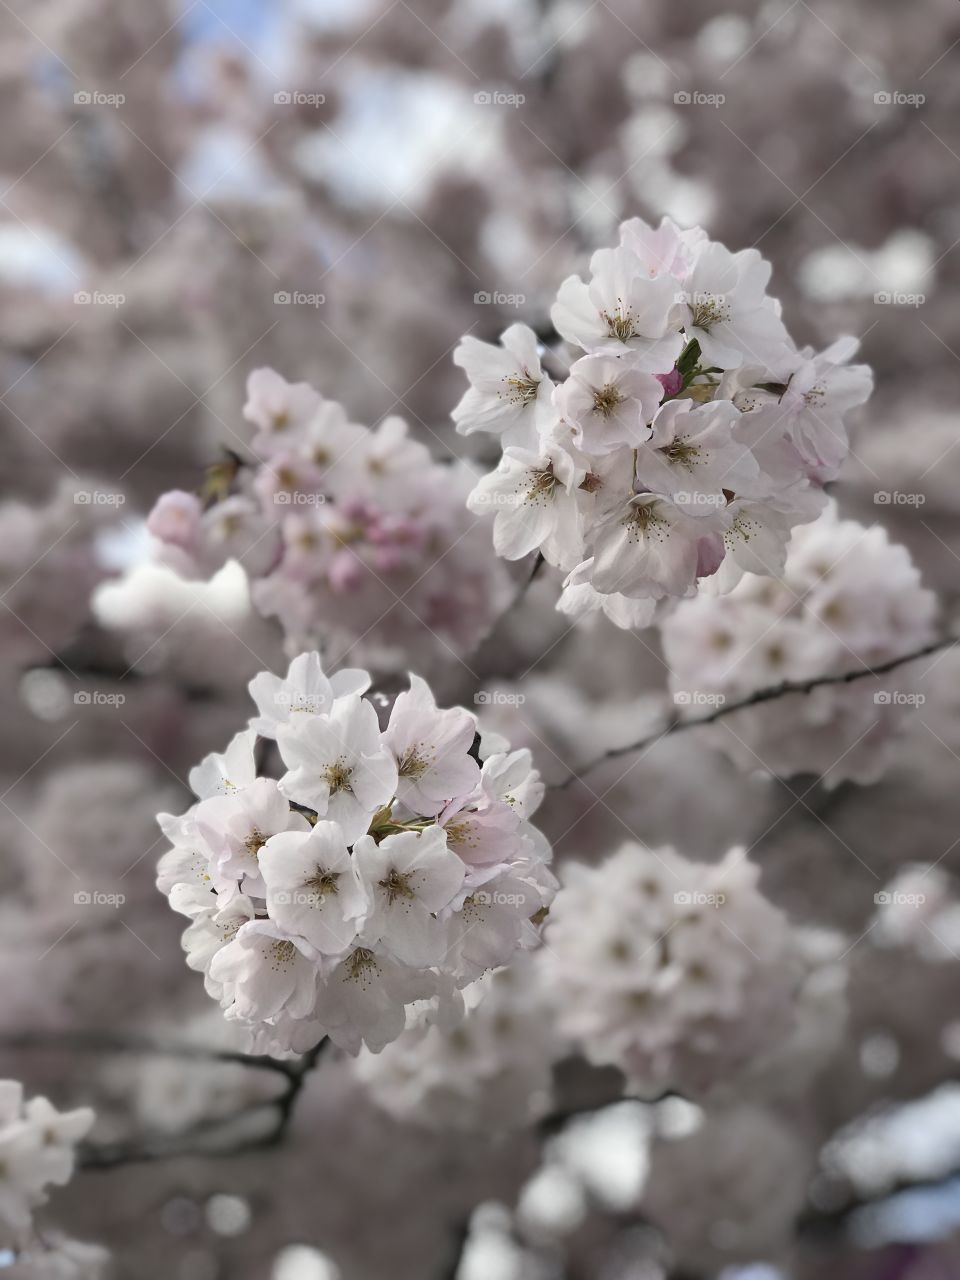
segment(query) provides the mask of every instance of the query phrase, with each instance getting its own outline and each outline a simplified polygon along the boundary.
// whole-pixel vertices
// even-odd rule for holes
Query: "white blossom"
[[[398,695],[383,737],[396,762],[398,776],[397,798],[413,812],[425,814],[438,813],[451,798],[472,792],[479,781],[479,766],[469,754],[476,732],[475,718],[462,709],[439,710],[426,681],[411,673],[409,690]]]
[[[615,249],[598,249],[590,261],[591,279],[588,284],[578,276],[570,276],[561,285],[550,317],[561,336],[592,354],[602,353],[630,357],[638,368],[654,373],[671,368],[681,348],[680,326],[675,320],[677,283],[668,275],[652,276],[633,252],[621,246]]]
[[[541,366],[536,336],[528,326],[519,323],[510,326],[502,335],[500,348],[466,335],[453,354],[454,363],[463,368],[471,385],[451,414],[459,433],[466,435],[479,431],[499,434],[506,445],[536,448],[538,433],[537,421],[549,404],[553,383]]]
[[[873,382],[868,368],[846,365],[857,345],[843,338],[819,355],[795,348],[782,321],[779,304],[766,293],[771,269],[754,248],[733,253],[698,229],[683,232],[667,218],[656,229],[634,218],[622,224],[619,247],[594,252],[589,281],[573,275],[562,283],[551,315],[561,337],[584,353],[552,391],[552,414],[531,415],[521,450],[507,442],[496,470],[482,477],[467,502],[472,512],[494,514],[493,543],[496,554],[512,561],[536,551],[566,576],[558,608],[576,619],[602,613],[622,629],[640,629],[658,618],[655,602],[733,590],[744,571],[779,576],[791,530],[817,516],[825,503],[821,485],[835,476],[847,453],[845,416],[867,398]]]
[[[270,917],[289,933],[303,938],[321,953],[327,955],[341,955],[356,937],[358,921],[368,910],[368,897],[361,884],[341,827],[337,823],[318,820],[308,832],[293,831],[272,836],[261,851],[260,864],[266,887],[265,900]]]
[[[278,743],[287,771],[279,786],[287,797],[315,809],[318,814],[340,824],[348,841],[352,842],[367,829],[371,813],[394,796],[398,780],[395,761],[382,740],[374,707],[354,693],[337,701],[328,712],[280,730]]]
[[[574,428],[576,446],[591,455],[603,455],[625,445],[634,448],[650,439],[649,422],[663,398],[663,387],[654,376],[635,367],[628,358],[603,355],[583,356],[572,365],[568,376],[555,393],[556,409]]]
[[[727,370],[746,362],[770,365],[783,356],[788,346],[788,336],[780,317],[778,304],[765,295],[772,269],[755,248],[733,253],[717,242],[704,242],[697,249],[691,269],[683,281],[684,288],[682,322],[687,337],[698,341],[705,365]]]
[[[477,514],[494,513],[494,546],[498,554],[509,560],[516,560],[539,547],[551,563],[570,568],[582,557],[582,538],[575,489],[584,474],[569,453],[556,445],[549,444],[540,452],[512,447],[507,449],[497,470],[481,478],[468,500],[469,509]]]
[[[649,849],[630,842],[595,867],[568,863],[550,913],[542,961],[548,972],[548,988],[556,992],[558,1026],[593,1063],[619,1066],[638,1093],[652,1097],[669,1088],[694,1097],[724,1086],[772,1051],[793,1024],[795,998],[803,979],[785,917],[756,888],[758,869],[747,861],[744,850],[734,849],[718,864],[691,863],[669,848]]]
[[[328,713],[336,699],[352,693],[364,694],[369,686],[369,677],[366,672],[348,669],[337,671],[330,679],[324,675],[319,655],[315,651],[299,655],[292,660],[285,679],[263,671],[250,682],[249,690],[261,714],[251,719],[251,728],[262,737],[276,738],[280,727],[295,723],[300,715],[316,715]]]
[[[285,679],[263,673],[250,682],[258,713],[222,756],[213,753],[191,777],[202,798],[181,815],[162,814],[158,820],[170,846],[160,859],[156,884],[188,923],[181,939],[189,967],[203,974],[206,991],[244,1032],[250,1052],[284,1056],[306,1052],[327,1036],[354,1055],[364,1046],[376,1053],[402,1032],[410,1004],[429,1000],[434,1017],[451,1026],[463,1014],[462,988],[539,943],[540,925],[556,890],[549,844],[530,821],[545,792],[528,750],[495,751],[489,739],[477,762],[477,718],[462,708],[440,709],[427,683],[411,674],[409,690],[397,696],[385,731],[373,703],[361,695],[371,684],[367,671],[347,670],[327,676],[315,651],[295,658]],[[273,736],[286,772],[281,781],[251,775],[258,730]]]
[[[379,944],[398,960],[413,967],[426,967],[439,963],[446,948],[446,929],[441,915],[453,902],[465,876],[464,862],[448,847],[446,835],[441,827],[434,825],[422,831],[405,831],[390,835],[379,841],[368,835],[358,840],[353,851],[357,874],[367,893],[371,906],[364,918],[361,937],[364,945]]]
[[[36,1097],[24,1102],[22,1084],[10,1079],[0,1081],[0,1248],[16,1248],[29,1237],[34,1209],[46,1202],[48,1186],[64,1186],[73,1175],[76,1145],[87,1133],[93,1124],[94,1114],[88,1107],[59,1113],[46,1098]]]
[[[933,639],[936,600],[924,586],[906,548],[891,543],[884,529],[840,520],[832,503],[816,522],[795,526],[788,542],[791,521],[783,514],[760,511],[747,501],[731,503],[733,522],[724,534],[729,551],[717,577],[731,573],[734,589],[727,595],[700,594],[697,599],[681,602],[660,626],[674,693],[708,699],[740,699],[763,687],[864,670],[918,649]],[[732,732],[702,733],[744,769],[786,775],[815,771],[829,787],[848,777],[864,783],[880,777],[917,701],[908,668],[894,675],[823,687],[765,706],[748,707],[730,718]]]

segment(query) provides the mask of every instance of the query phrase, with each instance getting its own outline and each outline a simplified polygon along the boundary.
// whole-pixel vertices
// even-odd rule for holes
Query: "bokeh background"
[[[246,448],[244,382],[259,365],[311,383],[368,425],[399,413],[437,458],[492,459],[448,421],[464,383],[450,355],[464,332],[489,340],[518,318],[546,335],[555,288],[630,215],[702,226],[733,249],[756,245],[769,260],[791,333],[820,348],[842,332],[860,335],[877,383],[835,493],[842,516],[882,524],[910,550],[949,625],[957,606],[960,480],[956,394],[960,361],[960,4],[955,0],[773,0],[767,3],[640,0],[11,0],[0,6],[0,404],[3,456],[0,514],[0,919],[0,1070],[67,1104],[94,1102],[103,1143],[183,1130],[263,1097],[273,1085],[253,1071],[114,1050],[124,1036],[225,1046],[223,1026],[179,953],[179,923],[152,884],[161,842],[152,815],[185,807],[187,768],[244,722],[246,679],[283,661],[280,633],[237,607],[159,609],[133,630],[90,598],[148,554],[144,518],[165,489],[197,490],[211,466]],[[749,1123],[717,1141],[754,1174],[740,1208],[715,1211],[714,1252],[686,1271],[667,1262],[642,1210],[652,1120],[645,1108],[610,1113],[557,1148],[555,1133],[433,1132],[386,1117],[344,1060],[312,1074],[283,1147],[240,1155],[167,1159],[82,1174],[58,1199],[58,1217],[79,1236],[108,1243],[122,1275],[145,1280],[548,1280],[655,1280],[660,1276],[944,1280],[960,1275],[960,1119],[957,927],[945,952],[878,948],[870,937],[874,890],[912,860],[958,871],[959,666],[948,654],[929,670],[927,703],[891,770],[877,787],[789,785],[745,775],[692,734],[665,741],[625,776],[597,774],[602,803],[574,787],[549,800],[540,818],[561,855],[595,861],[631,834],[713,861],[735,841],[751,845],[770,897],[802,919],[842,930],[849,943],[851,1021],[830,1070],[780,1112],[788,1143]],[[536,581],[469,661],[423,660],[446,698],[472,703],[478,686],[512,693],[484,711],[555,783],[605,749],[638,738],[660,708],[665,674],[654,640],[603,629],[585,634],[551,611],[557,582]],[[776,1265],[723,1270],[724,1225],[762,1213],[766,1185],[800,1172],[808,1191],[800,1223]],[[593,1101],[606,1085],[572,1063],[561,1074],[569,1106]]]

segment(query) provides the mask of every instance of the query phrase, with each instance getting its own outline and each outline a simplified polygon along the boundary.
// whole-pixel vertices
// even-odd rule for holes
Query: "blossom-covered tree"
[[[11,123],[0,143],[0,390],[4,459],[0,493],[0,843],[3,1089],[0,1139],[0,1271],[27,1280],[348,1280],[813,1280],[930,1280],[956,1271],[957,809],[955,358],[956,6],[692,4],[483,5],[467,0],[192,4],[171,0],[15,0],[0,9],[1,76]]]

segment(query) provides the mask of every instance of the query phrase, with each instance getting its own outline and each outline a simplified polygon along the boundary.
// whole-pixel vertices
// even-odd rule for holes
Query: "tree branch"
[[[81,1032],[61,1035],[38,1032],[26,1032],[0,1037],[0,1049],[169,1057],[197,1062],[222,1063],[272,1071],[283,1077],[285,1084],[279,1096],[256,1103],[219,1119],[202,1121],[181,1134],[145,1134],[135,1140],[101,1144],[81,1143],[78,1149],[77,1167],[95,1170],[111,1169],[126,1165],[187,1156],[224,1157],[277,1146],[284,1140],[306,1078],[331,1042],[326,1038],[299,1058],[287,1060],[183,1044],[164,1045],[145,1038],[127,1038],[106,1034]],[[222,1143],[241,1122],[272,1113],[272,1122],[263,1132],[231,1142]]]
[[[777,685],[759,689],[737,701],[723,703],[706,715],[690,719],[682,719],[674,715],[661,730],[631,744],[610,750],[569,775],[563,782],[554,785],[554,790],[563,790],[607,761],[637,752],[672,734],[712,724],[739,711],[795,694],[807,694],[821,687],[850,684],[863,679],[883,675],[913,661],[957,646],[960,642],[958,637],[944,637],[920,649],[874,666],[839,674],[822,676],[800,681],[784,681]]]

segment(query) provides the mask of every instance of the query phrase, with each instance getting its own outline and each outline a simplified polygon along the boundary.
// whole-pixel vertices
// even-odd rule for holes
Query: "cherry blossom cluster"
[[[183,937],[188,966],[204,972],[207,989],[231,1019],[249,1031],[255,1052],[303,1052],[327,1036],[350,1052],[379,1051],[403,1032],[408,1006],[427,1001],[436,1017],[446,1020],[462,1012],[461,989],[540,939],[538,926],[555,891],[547,840],[528,822],[544,791],[527,751],[485,753],[474,718],[466,709],[439,709],[427,684],[413,674],[382,728],[366,671],[345,668],[327,678],[315,651],[295,657],[284,679],[263,671],[249,685],[258,713],[222,754],[209,755],[189,776],[198,801],[182,816],[160,815],[161,827],[173,845],[160,861],[158,884],[174,908],[192,920]],[[257,775],[257,737],[273,742],[285,771],[279,779]]]
[[[783,575],[776,581],[748,573],[728,596],[683,601],[662,624],[662,641],[675,698],[685,713],[701,715],[705,704],[743,699],[762,687],[868,670],[922,647],[933,639],[937,608],[935,595],[924,587],[907,548],[890,542],[885,529],[839,518],[832,502],[816,522],[797,529],[792,536]],[[922,701],[907,667],[879,677],[823,687],[777,699],[775,704],[747,708],[728,717],[730,731],[720,725],[702,731],[745,770],[779,774],[817,773],[829,787],[846,778],[868,784],[882,776],[911,713]]]
[[[0,1251],[9,1251],[5,1263],[10,1275],[28,1280],[94,1280],[101,1275],[106,1256],[99,1248],[35,1232],[33,1210],[46,1203],[48,1187],[65,1185],[73,1177],[76,1145],[88,1133],[95,1116],[88,1107],[59,1113],[46,1098],[37,1096],[25,1102],[21,1083],[4,1079],[0,1083]]]
[[[548,358],[532,329],[517,323],[505,330],[499,347],[465,336],[454,355],[471,384],[452,414],[460,433],[489,432],[500,437],[504,453],[496,470],[482,478],[467,500],[473,512],[494,514],[493,539],[497,554],[514,561],[535,550],[566,575],[560,608],[574,617],[601,610],[622,627],[647,625],[657,612],[657,602],[694,595],[702,582],[726,592],[747,572],[779,575],[792,526],[813,519],[823,506],[822,482],[835,476],[848,451],[844,415],[869,397],[873,380],[867,367],[848,365],[858,343],[843,337],[821,353],[795,347],[782,321],[779,303],[766,292],[771,269],[754,248],[733,253],[700,230],[682,231],[667,217],[656,230],[635,218],[621,224],[619,245],[593,253],[589,281],[572,275],[562,283],[550,315],[556,332],[580,354],[557,382],[542,362]]]
[[[669,1089],[696,1097],[749,1073],[795,1029],[796,1003],[805,975],[786,917],[755,887],[760,869],[747,861],[744,849],[733,849],[717,864],[692,863],[667,847],[652,849],[629,842],[598,866],[566,863],[546,931],[542,961],[557,995],[557,1026],[593,1064],[619,1066],[633,1090],[648,1098]]]
[[[422,1015],[414,1018],[401,1036],[377,1056],[363,1052],[357,1059],[355,1070],[378,1104],[396,1117],[438,1129],[504,1131],[529,1124],[549,1109],[552,1095],[552,1064],[562,1053],[543,984],[538,954],[484,976],[465,992],[466,1017],[454,1025],[443,1025]]]
[[[388,416],[374,430],[349,421],[342,404],[322,398],[308,383],[290,383],[265,367],[249,375],[244,416],[251,428],[253,462],[226,466],[213,476],[212,502],[182,491],[166,492],[155,505],[147,522],[167,565],[187,579],[207,578],[231,559],[239,560],[250,580],[253,605],[265,616],[277,616],[292,653],[323,640],[326,652],[342,651],[360,639],[368,652],[405,657],[418,645],[433,645],[440,654],[472,648],[504,604],[505,574],[487,554],[483,533],[473,531],[463,505],[473,479],[464,465],[436,463],[427,448],[410,437],[405,420]]]
[[[938,865],[911,862],[901,866],[894,877],[874,898],[876,906],[870,933],[871,942],[876,946],[886,948],[912,948],[928,961],[942,963],[957,959],[960,942],[960,897],[954,877]]]

